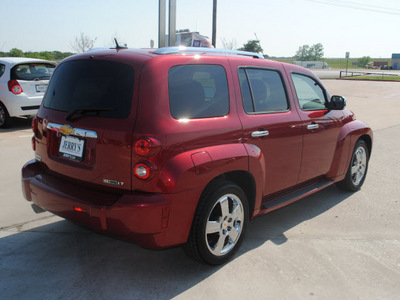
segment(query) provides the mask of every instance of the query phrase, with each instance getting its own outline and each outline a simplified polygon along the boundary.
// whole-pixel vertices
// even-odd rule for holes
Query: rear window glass
[[[0,78],[2,76],[5,70],[5,65],[4,64],[0,64]]]
[[[169,95],[171,114],[175,119],[183,119],[204,118],[226,116],[229,112],[229,99],[226,73],[222,66],[214,65],[185,65],[171,68],[169,72]]]
[[[125,118],[129,116],[133,92],[134,78],[134,72],[133,67],[120,63],[105,61],[83,60],[77,60],[64,63],[59,66],[53,76],[44,100],[44,106],[51,109],[68,112],[84,113],[88,115],[113,118]]]
[[[51,64],[39,63],[26,63],[20,64],[13,67],[11,71],[11,79],[16,80],[24,80],[28,81],[39,80],[46,80],[50,79],[50,78],[53,73],[55,66]]]
[[[258,113],[266,113],[283,112],[289,109],[286,93],[280,73],[276,71],[267,69],[256,69],[246,68],[248,69],[241,68],[239,71],[239,76],[242,94],[243,104],[245,110],[247,114]]]

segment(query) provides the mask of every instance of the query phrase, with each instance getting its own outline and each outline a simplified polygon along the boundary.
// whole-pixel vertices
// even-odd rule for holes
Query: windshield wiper
[[[84,114],[88,112],[98,112],[96,113],[108,111],[112,111],[115,109],[109,108],[76,108],[67,115],[66,118],[67,121],[70,121],[75,114],[80,113]]]

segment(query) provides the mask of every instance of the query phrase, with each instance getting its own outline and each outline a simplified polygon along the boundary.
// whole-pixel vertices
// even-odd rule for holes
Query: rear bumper
[[[25,198],[40,207],[55,214],[91,229],[111,235],[137,242],[139,245],[150,248],[165,248],[185,243],[189,232],[197,202],[193,204],[181,200],[187,197],[193,198],[194,191],[176,194],[165,195],[146,193],[116,193],[100,191],[91,186],[80,185],[61,178],[50,175],[45,169],[42,163],[32,160],[25,165],[22,170],[22,189]]]
[[[3,94],[0,98],[6,107],[10,116],[13,117],[17,116],[34,115],[38,112],[38,108],[41,104],[44,95],[29,97],[24,93],[17,95],[11,94],[13,93],[6,91],[8,92]]]

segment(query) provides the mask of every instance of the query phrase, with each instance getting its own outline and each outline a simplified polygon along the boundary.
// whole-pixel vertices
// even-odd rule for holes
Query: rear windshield
[[[129,116],[133,92],[134,76],[134,71],[132,67],[124,64],[106,61],[82,60],[65,62],[58,67],[51,80],[44,101],[44,107],[56,110],[70,112],[84,113],[88,115],[113,118],[125,118]],[[82,108],[82,111],[77,111]]]
[[[5,70],[5,65],[4,64],[0,64],[0,78],[2,76]]]
[[[25,63],[14,66],[11,71],[11,79],[16,80],[24,80],[28,81],[39,80],[49,80],[54,70],[55,66],[51,64],[41,63]]]

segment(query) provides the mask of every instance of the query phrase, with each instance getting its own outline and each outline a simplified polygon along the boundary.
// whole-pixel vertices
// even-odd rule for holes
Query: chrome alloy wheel
[[[357,148],[357,149],[354,153],[351,166],[351,179],[354,185],[358,186],[364,177],[365,173],[366,173],[367,163],[367,155],[365,149],[361,146]]]
[[[205,240],[208,248],[211,253],[216,256],[221,256],[227,254],[234,248],[242,233],[244,218],[244,211],[242,202],[235,194],[226,194],[217,200],[210,213],[207,219],[205,234]]]

